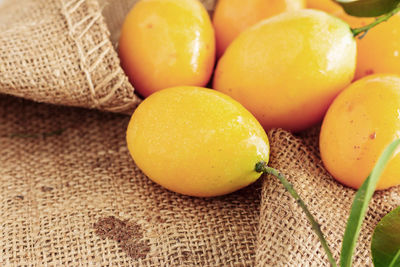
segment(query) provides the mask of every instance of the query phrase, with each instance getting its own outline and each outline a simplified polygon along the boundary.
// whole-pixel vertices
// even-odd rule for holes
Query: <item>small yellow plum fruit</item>
[[[251,184],[260,177],[261,173],[255,171],[255,164],[261,161],[269,162],[269,145],[267,135],[256,119],[240,104],[228,96],[214,90],[197,87],[182,86],[165,89],[153,94],[142,102],[135,111],[130,121],[127,131],[127,142],[130,153],[137,166],[153,181],[168,189],[182,194],[205,197],[216,196],[230,193]]]
[[[400,137],[400,76],[379,74],[368,76],[353,83],[336,98],[330,107],[323,121],[320,136],[320,150],[322,160],[327,170],[341,183],[354,188],[359,188],[372,170],[380,155],[387,145]],[[384,189],[400,184],[400,153],[399,149],[393,156],[386,167],[377,185],[377,190]]]
[[[119,54],[122,66],[136,90],[141,96],[146,97],[157,91],[168,87],[180,85],[190,85],[203,86],[207,84],[211,76],[215,60],[215,36],[211,21],[207,12],[203,5],[198,0],[140,0],[129,13],[124,22],[119,43]]]

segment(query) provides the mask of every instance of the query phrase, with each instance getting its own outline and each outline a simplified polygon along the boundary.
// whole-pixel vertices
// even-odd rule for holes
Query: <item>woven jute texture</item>
[[[0,239],[0,266],[7,266],[89,266],[256,266],[327,266],[326,257],[301,210],[273,177],[266,177],[249,187],[228,196],[207,199],[187,197],[170,192],[153,183],[140,172],[129,157],[125,142],[125,131],[129,116],[41,104],[6,96],[0,96]],[[280,129],[269,132],[272,151],[270,164],[287,175],[306,202],[319,222],[337,258],[339,253],[343,233],[354,191],[338,184],[327,174],[320,162],[317,147],[317,128],[297,137]],[[354,266],[372,266],[369,249],[372,230],[380,218],[400,203],[400,192],[399,187],[375,194],[362,231]]]
[[[134,94],[134,89],[121,68],[116,49],[123,19],[137,0],[5,0],[0,9],[0,92],[22,97],[41,102],[100,109],[115,112],[131,113],[141,99]],[[214,6],[215,0],[201,0],[210,13]]]
[[[328,266],[326,257],[304,214],[274,177],[265,177],[249,187],[228,196],[207,199],[187,197],[170,192],[153,183],[141,173],[130,158],[125,143],[125,131],[129,116],[84,109],[36,103],[0,94],[0,266]],[[7,0],[0,8],[0,92],[48,103],[130,113],[140,101],[120,67],[116,50],[120,28],[124,17],[136,0]],[[322,227],[337,260],[345,225],[355,191],[336,183],[323,167],[318,152],[318,127],[297,135],[280,130],[270,131],[271,165],[285,174],[304,199]],[[400,204],[400,187],[375,194],[366,218],[357,247],[353,266],[372,266],[369,247],[373,228],[382,216]],[[205,7],[211,12],[216,1],[204,0]]]
[[[285,175],[307,204],[312,213],[319,223],[332,249],[335,258],[339,259],[340,251],[345,227],[355,193],[355,191],[339,184],[325,170],[319,156],[318,145],[319,128],[317,127],[297,136],[283,130],[273,130],[269,132],[271,144],[271,160],[269,165],[279,170]],[[295,202],[288,194],[276,178],[268,177],[263,183],[258,236],[256,251],[256,266],[328,266],[327,258],[305,215]],[[353,262],[354,266],[373,266],[370,251],[371,237],[375,226],[381,218],[400,204],[400,187],[375,193],[365,220],[361,233]]]
[[[205,266],[254,266],[254,260],[261,189],[258,183],[228,196],[208,199],[187,197],[170,192],[153,183],[138,170],[129,156],[125,141],[125,134],[129,116],[40,104],[5,96],[0,97],[0,266],[18,265],[51,266]],[[119,230],[114,228],[123,221],[132,226]]]
[[[140,101],[119,65],[119,60],[111,42],[108,28],[102,15],[99,2],[95,0],[6,0],[0,7],[0,92],[43,102],[100,109],[118,112],[131,112]]]

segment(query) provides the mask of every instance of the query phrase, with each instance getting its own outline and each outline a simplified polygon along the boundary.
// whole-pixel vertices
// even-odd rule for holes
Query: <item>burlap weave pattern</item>
[[[298,136],[282,130],[274,130],[269,132],[271,144],[271,158],[270,165],[284,173],[304,200],[319,223],[334,253],[334,256],[338,261],[345,227],[355,193],[353,189],[345,187],[335,181],[324,168],[319,156],[318,145],[318,138],[319,128],[314,128]],[[305,215],[281,185],[278,180],[272,177],[268,177],[263,184],[256,257],[257,266],[328,266],[327,258]],[[372,266],[372,261],[370,253],[370,245],[373,229],[381,218],[400,204],[400,187],[375,193],[363,226],[354,258],[354,266]]]
[[[134,165],[127,151],[125,140],[125,132],[129,117],[115,114],[37,104],[9,97],[0,96],[0,265],[69,266],[86,266],[91,265],[118,266],[254,266],[254,260],[260,199],[260,183],[225,197],[207,199],[186,197],[168,191],[149,181]],[[140,226],[143,236],[140,240],[129,240],[134,246],[140,245],[146,257],[130,257],[116,241],[101,238],[95,234],[95,223],[110,216],[131,222]]]
[[[96,0],[8,0],[0,8],[0,92],[31,99],[42,102],[102,109],[117,112],[131,112],[140,101],[119,65],[118,57],[109,38],[109,32],[103,18],[99,4]]]
[[[302,212],[274,177],[265,177],[255,184],[236,193],[222,197],[207,199],[186,197],[168,191],[149,181],[137,168],[129,157],[125,142],[125,132],[129,116],[36,103],[0,94],[0,266],[328,266],[326,256]],[[115,51],[121,25],[124,17],[136,0],[6,0],[0,8],[0,92],[42,102],[128,113],[132,111],[140,101],[119,65],[118,55]],[[318,152],[318,127],[297,136],[281,130],[270,131],[271,150],[271,165],[285,174],[304,199],[319,222],[334,252],[334,257],[338,259],[345,225],[355,191],[336,183],[323,167]],[[369,248],[372,230],[380,218],[400,203],[400,187],[376,193],[370,207],[356,251],[354,266],[372,266]],[[215,0],[204,0],[205,5],[211,13]]]

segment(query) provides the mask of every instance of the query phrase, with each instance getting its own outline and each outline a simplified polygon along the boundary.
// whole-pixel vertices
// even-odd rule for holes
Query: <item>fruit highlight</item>
[[[340,94],[331,105],[322,124],[320,136],[320,150],[322,160],[327,170],[341,183],[354,188],[359,188],[371,171],[381,153],[387,145],[400,137],[400,76],[379,74],[368,76],[353,83]],[[378,190],[385,189],[400,184],[400,155],[397,151],[386,168],[377,186]]]
[[[214,31],[208,13],[202,4],[196,0],[140,0],[129,13],[124,22],[119,43],[119,54],[122,66],[134,87],[141,96],[146,97],[155,92],[168,87],[183,85],[190,85],[203,86],[207,84],[213,71],[215,56],[215,40]]]
[[[260,122],[266,130],[273,128],[282,128],[293,131],[303,130],[321,121],[330,104],[337,94],[351,82],[354,75],[356,59],[356,44],[349,27],[346,23],[324,12],[310,9],[284,13],[263,21],[244,31],[228,48],[218,63],[213,80],[213,88],[232,97],[244,105]]]
[[[186,195],[207,197],[227,194],[249,185],[260,177],[260,173],[254,171],[254,163],[261,161],[269,162],[269,148],[268,137],[259,123],[245,108],[230,97],[213,90],[197,87],[183,86],[165,89],[154,94],[143,101],[135,111],[128,126],[127,135],[128,148],[134,160],[138,166],[150,179],[168,189]]]

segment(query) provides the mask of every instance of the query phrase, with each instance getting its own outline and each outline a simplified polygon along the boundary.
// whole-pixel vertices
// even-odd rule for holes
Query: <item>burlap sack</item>
[[[168,191],[149,181],[134,165],[127,152],[125,141],[125,130],[130,117],[96,111],[39,104],[7,96],[0,96],[0,266],[256,266],[328,266],[326,257],[304,215],[274,177],[266,177],[256,184],[231,195],[209,199],[185,197]],[[122,19],[134,0],[109,1],[105,0],[9,0],[0,7],[0,92],[43,102],[100,109],[119,112],[130,112],[139,102],[119,65],[119,61],[115,50]],[[287,175],[321,224],[335,255],[338,260],[343,233],[354,191],[338,184],[326,173],[320,161],[318,151],[318,128],[296,136],[281,130],[271,131],[271,165]],[[372,230],[380,218],[400,203],[400,187],[375,194],[356,252],[355,266],[372,266],[369,247]],[[204,1],[211,11],[214,1]]]
[[[119,65],[119,60],[110,40],[110,34],[104,21],[98,1],[94,0],[6,0],[0,8],[0,92],[43,102],[100,109],[119,112],[131,112],[139,100]]]
[[[134,94],[134,89],[121,68],[119,59],[115,49],[123,20],[136,0],[5,0],[0,9],[0,92],[30,99],[41,102],[100,109],[109,111],[131,113],[141,100]],[[201,0],[210,11],[213,7],[215,0]]]

